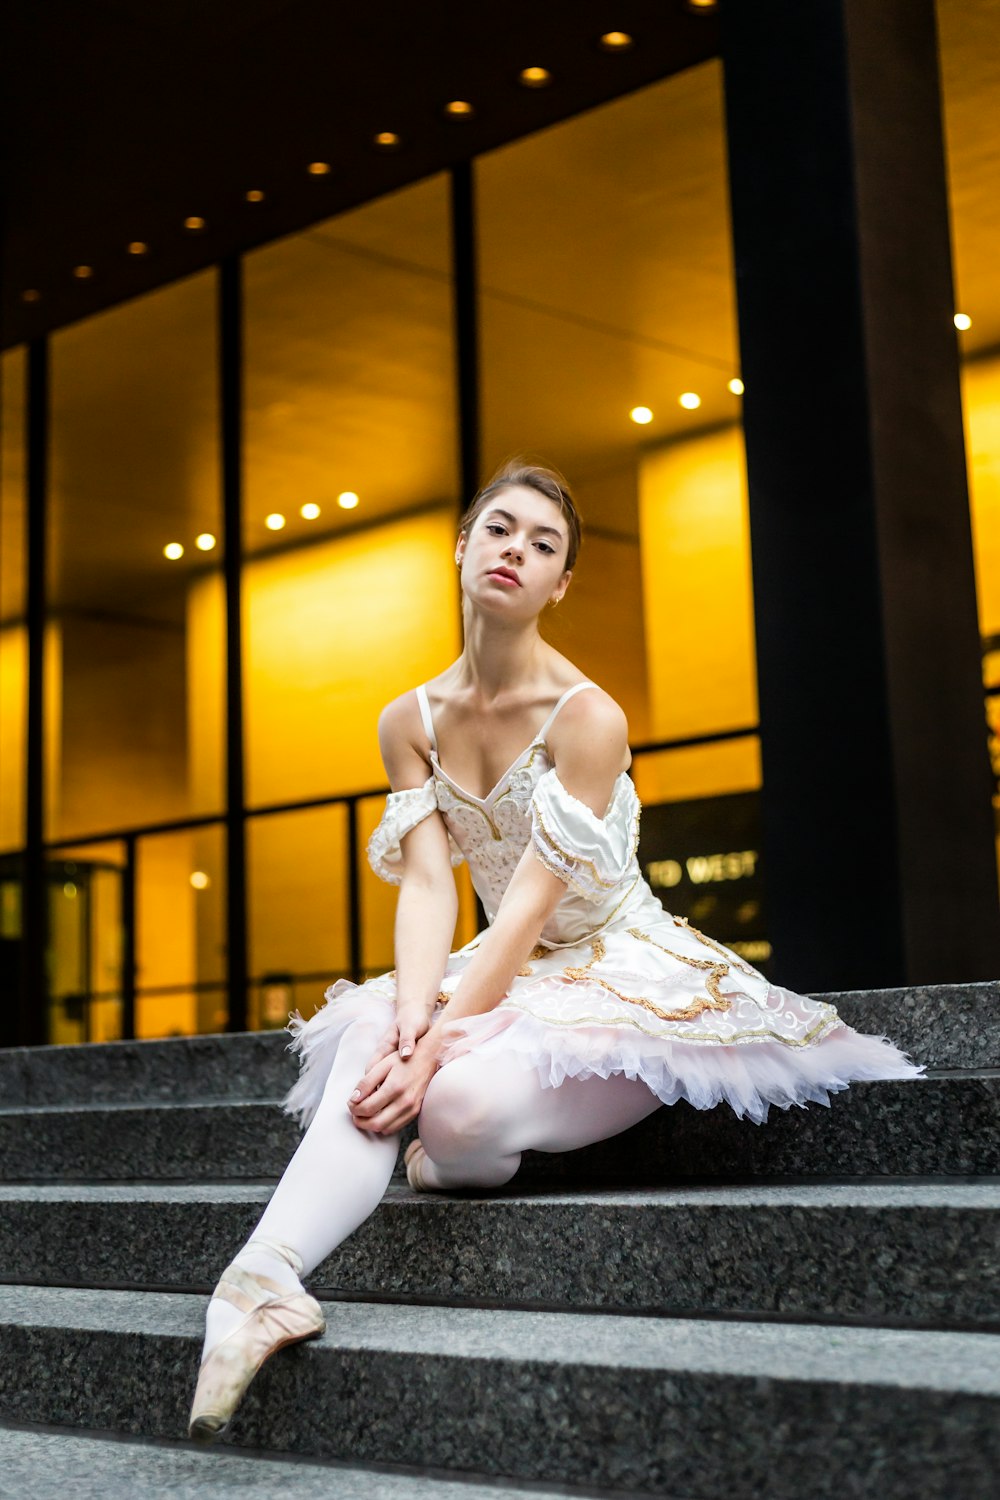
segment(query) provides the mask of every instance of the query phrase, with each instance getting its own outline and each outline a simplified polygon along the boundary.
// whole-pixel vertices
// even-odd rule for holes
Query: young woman
[[[542,467],[509,464],[477,494],[461,523],[455,556],[463,589],[464,645],[461,656],[437,677],[391,702],[379,717],[380,746],[392,790],[367,852],[376,874],[400,887],[395,923],[395,970],[357,986],[342,978],[326,991],[327,1004],[310,1020],[290,1024],[303,1069],[285,1105],[308,1129],[250,1239],[224,1273],[209,1304],[202,1364],[188,1430],[203,1439],[222,1431],[261,1362],[282,1345],[323,1332],[324,1313],[300,1282],[375,1210],[393,1174],[402,1126],[417,1119],[419,1135],[406,1152],[407,1179],[415,1191],[502,1185],[515,1176],[524,1149],[559,1152],[612,1136],[680,1097],[702,1110],[724,1102],[760,1124],[770,1107],[821,1101],[856,1080],[913,1077],[923,1072],[886,1038],[859,1034],[830,1006],[771,983],[738,955],[665,910],[643,878],[636,857],[640,806],[631,777],[626,718],[615,700],[542,639],[538,617],[563,599],[580,545],[580,518],[562,477]],[[458,952],[449,951],[458,912],[453,867],[466,859],[489,925]]]

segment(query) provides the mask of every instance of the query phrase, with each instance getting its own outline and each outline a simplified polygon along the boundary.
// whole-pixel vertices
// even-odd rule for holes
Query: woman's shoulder
[[[628,747],[629,735],[627,714],[615,698],[592,679],[581,676],[578,681],[593,684],[585,691],[574,692],[563,705],[550,729],[547,740],[557,761],[576,757],[585,746],[587,755],[597,755],[624,770],[632,763]]]

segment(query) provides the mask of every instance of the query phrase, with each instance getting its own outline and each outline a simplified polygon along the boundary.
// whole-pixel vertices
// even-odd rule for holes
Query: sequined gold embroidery
[[[712,1032],[698,1032],[686,1031],[676,1036],[676,1040],[683,1043],[704,1041],[720,1045],[726,1045],[770,1039],[789,1047],[804,1047],[810,1045],[820,1036],[841,1023],[841,1018],[834,1007],[823,1004],[821,1016],[802,1038],[791,1038],[765,1026],[728,1035]],[[579,1026],[592,1025],[613,1028],[625,1026],[653,1037],[662,1038],[663,1032],[641,1025],[638,1020],[625,1016],[616,1017],[579,1015],[569,1019],[543,1014],[515,996],[501,1001],[498,1008],[519,1010],[547,1026],[571,1029]],[[678,1018],[682,1020],[696,1013],[692,1009]],[[629,1003],[638,1004],[643,1002],[625,996]]]
[[[531,976],[534,971],[530,968],[531,963],[546,956],[549,951],[543,944],[536,944],[529,955],[523,967],[517,971],[517,977],[522,977]]]
[[[706,985],[710,998],[698,996],[687,1007],[674,1011],[667,1011],[646,997],[625,995],[604,977],[595,973],[591,977],[593,981],[625,1003],[641,1006],[664,1021],[680,1021],[689,1020],[707,1010],[729,1010],[733,999],[722,996],[718,989],[719,979],[724,976],[727,966],[710,961],[690,958],[662,949],[689,966],[712,970],[706,979]],[[563,974],[571,980],[580,980],[606,956],[606,945],[602,937],[596,937],[592,943],[592,956],[585,965],[564,967]],[[638,929],[628,929],[631,935],[645,937]]]
[[[731,965],[747,975],[754,977],[758,977],[758,972],[715,941],[692,926],[686,917],[672,914],[673,923],[686,929],[704,944],[723,955]]]
[[[727,1010],[733,1001],[721,995],[718,987],[720,979],[726,976],[729,968],[729,963],[697,959],[671,950],[662,945],[638,928],[629,928],[627,933],[637,939],[649,943],[676,960],[693,967],[710,971],[705,980],[705,987],[712,1000],[700,1003],[699,1010],[695,1014],[705,1009]]]

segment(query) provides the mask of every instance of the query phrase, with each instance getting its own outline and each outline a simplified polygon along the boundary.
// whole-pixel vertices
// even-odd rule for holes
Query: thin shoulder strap
[[[539,732],[538,738],[544,741],[551,726],[562,707],[574,694],[584,689],[599,686],[594,682],[587,680],[573,685],[561,696],[553,708],[548,718]]]
[[[437,747],[431,711],[425,685],[420,683],[416,690],[423,725],[432,749],[437,753]]]

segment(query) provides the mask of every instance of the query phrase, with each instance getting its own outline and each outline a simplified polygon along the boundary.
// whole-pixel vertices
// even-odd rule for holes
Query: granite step
[[[766,1494],[773,1500],[802,1500],[804,1475],[811,1500],[868,1494],[875,1475],[881,1500],[962,1496],[964,1500],[993,1500],[1000,1463],[1000,1339],[988,1334],[414,1306],[343,1302],[328,1308],[328,1330],[320,1340],[283,1351],[264,1366],[232,1424],[230,1441],[239,1446],[350,1462],[402,1464],[454,1473],[712,1500],[723,1494]],[[183,1433],[200,1350],[204,1299],[184,1295],[11,1287],[0,1289],[0,1417],[173,1439]]]
[[[3,1455],[3,1496],[11,1500],[119,1500],[156,1500],[167,1495],[172,1500],[293,1500],[453,1500],[526,1500],[526,1496],[551,1494],[550,1489],[429,1477],[418,1473],[358,1466],[281,1454],[257,1454],[222,1445],[206,1446],[189,1442],[113,1437],[60,1429],[0,1425],[0,1449]],[[574,1490],[580,1500],[593,1495],[593,1490]]]
[[[308,1278],[319,1297],[620,1312],[676,1317],[727,1315],[1000,1331],[1000,1180],[968,1183],[759,1185],[521,1196],[418,1195],[393,1185],[375,1214]],[[269,1188],[228,1185],[0,1187],[0,1282],[143,1290],[210,1291],[234,1251],[247,1238],[269,1196]]]
[[[526,1152],[516,1182],[519,1189],[579,1186],[656,1186],[673,1182],[834,1177],[1000,1176],[1000,1072],[859,1083],[831,1096],[829,1106],[772,1110],[765,1126],[738,1119],[727,1104],[699,1112],[683,1101],[659,1111],[625,1133],[582,1150],[560,1154]],[[83,1106],[36,1109],[25,1107],[0,1111],[0,1181],[207,1181],[276,1179],[299,1139],[297,1128],[271,1101],[188,1104]],[[403,1134],[404,1142],[414,1134],[412,1124]]]
[[[0,1107],[64,1104],[187,1102],[202,1100],[272,1099],[281,1096],[296,1077],[296,1064],[287,1051],[288,1034],[278,1031],[76,1046],[0,1049]],[[1000,981],[817,994],[814,998],[833,1004],[849,1024],[866,1033],[887,1035],[916,1061],[935,1069],[1000,1069]]]

